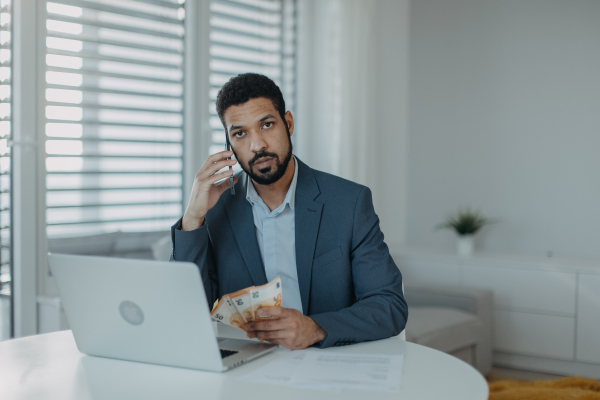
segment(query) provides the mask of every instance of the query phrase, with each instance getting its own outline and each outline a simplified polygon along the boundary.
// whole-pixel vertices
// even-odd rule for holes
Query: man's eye
[[[268,128],[272,127],[273,123],[274,122],[265,122],[265,125],[264,123],[263,127]]]
[[[233,136],[239,138],[243,137],[245,134],[245,132],[243,131],[238,131],[234,133]]]

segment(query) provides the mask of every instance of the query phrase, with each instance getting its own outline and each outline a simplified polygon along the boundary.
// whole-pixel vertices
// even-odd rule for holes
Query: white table
[[[379,400],[394,399],[405,399],[484,400],[488,398],[488,387],[482,376],[468,364],[441,352],[395,338],[327,349],[334,352],[401,354],[405,356],[400,393],[386,392],[372,392],[344,390],[338,393],[273,385],[252,384],[236,378],[280,356],[278,353],[271,353],[225,373],[215,373],[108,359],[83,355],[78,351],[71,330],[52,333],[0,342],[0,398],[8,400],[33,399],[92,400],[210,399],[279,400],[356,399],[375,398]],[[220,323],[219,336],[238,337],[238,331]]]

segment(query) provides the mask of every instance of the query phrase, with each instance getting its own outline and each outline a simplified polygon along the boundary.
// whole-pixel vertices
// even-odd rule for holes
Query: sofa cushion
[[[410,342],[416,343],[448,353],[476,344],[481,340],[483,325],[479,318],[472,314],[450,308],[442,307],[411,307],[409,311],[410,316],[406,328],[406,340]]]

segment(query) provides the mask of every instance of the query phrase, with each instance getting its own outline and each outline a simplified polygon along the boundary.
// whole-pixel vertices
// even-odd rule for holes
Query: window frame
[[[38,54],[38,38],[37,34],[38,16],[37,0],[22,0],[13,2],[12,29],[13,52],[12,123],[12,136],[13,140],[12,153],[12,208],[13,212],[12,229],[13,261],[12,291],[13,307],[13,328],[14,338],[37,334],[37,294],[39,289],[38,268],[41,251],[38,245],[39,239],[38,168],[39,153],[38,98],[37,84],[39,79],[39,73],[37,68]]]
[[[14,311],[14,337],[38,334],[38,296],[58,296],[58,291],[50,272],[47,261],[48,241],[46,230],[45,101],[45,29],[40,29],[46,20],[46,0],[19,0],[13,2],[13,86],[12,129],[14,145],[12,149],[13,175],[12,183],[13,201],[13,260],[12,291]],[[183,153],[183,182],[182,209],[185,210],[194,181],[195,175],[210,154],[209,150],[212,143],[212,130],[209,123],[210,117],[209,49],[210,41],[210,0],[186,0],[184,58]],[[298,31],[298,15],[296,10],[296,36]],[[296,47],[296,65],[298,61],[298,47]],[[297,83],[295,93],[297,107]]]
[[[186,18],[170,15],[181,6],[177,1],[163,1],[158,15],[150,10],[136,11],[124,5],[102,5],[102,0],[85,1],[79,0],[40,0],[39,17],[40,42],[40,111],[38,115],[45,133],[40,139],[45,168],[45,177],[42,188],[45,193],[45,220],[50,250],[57,244],[61,245],[71,237],[101,234],[122,230],[126,232],[167,231],[172,219],[176,219],[183,208],[183,167],[185,146],[183,98],[185,81],[185,53],[175,53],[171,45],[159,45],[150,49],[135,50],[142,44],[127,39],[114,42],[100,31],[107,29],[154,39],[179,42],[184,47],[187,35],[180,36],[169,29],[185,29]],[[111,96],[133,96],[146,100],[181,102],[181,109],[173,110],[141,106],[135,110],[119,101],[111,104],[96,97]],[[93,130],[141,130],[149,133],[154,129],[181,132],[181,138],[170,137],[171,133],[158,133],[162,137],[146,143],[138,137],[104,137]],[[121,67],[159,68],[170,73],[181,74],[183,79],[171,77],[148,76],[144,73],[107,71],[102,69],[102,62],[115,63]],[[111,116],[101,117],[102,112],[125,115],[135,118],[135,113],[142,113],[148,116],[153,112],[164,117],[181,118],[181,122],[159,120],[154,124],[138,121],[127,121]],[[136,88],[121,88],[103,87],[101,80],[116,80],[130,83],[156,85],[180,89],[182,93],[170,93],[168,89],[140,90]],[[84,135],[80,138],[69,138],[49,133],[47,124],[70,124],[81,127]],[[59,99],[55,101],[46,99],[48,89],[80,91],[85,100],[77,104]],[[93,166],[83,167],[80,171],[58,170],[47,164],[71,156]],[[72,21],[82,24],[83,32],[63,34],[46,27],[49,20],[56,21]],[[60,56],[81,57],[84,67],[79,69],[48,64],[47,57],[56,54]],[[46,44],[49,39],[62,37],[71,40],[82,40],[83,52],[71,49],[62,50]],[[64,82],[49,82],[47,73],[75,73],[83,78],[83,85],[72,86]],[[48,109],[53,107],[65,110],[67,106],[77,108],[84,113],[79,121],[48,114]],[[49,145],[69,143],[81,144],[83,149],[81,156],[49,150]],[[69,7],[81,7],[83,14],[76,18],[49,11],[52,3]],[[105,195],[126,190],[136,199],[115,204],[102,199]],[[102,163],[112,164],[120,162],[132,164],[138,162],[152,164],[145,168],[124,167],[120,170],[102,167]],[[138,27],[127,18],[147,23],[161,21],[168,29],[164,31]],[[84,199],[78,205],[56,199],[65,193],[69,195],[76,193]],[[131,188],[113,183],[88,183],[97,180],[115,181],[119,179],[132,182]],[[164,59],[148,60],[141,56],[135,56],[136,51],[161,55]],[[132,49],[133,57],[114,54],[115,49]],[[132,179],[136,176],[150,181],[143,187],[133,184]],[[69,180],[82,179],[80,186],[65,184]],[[161,227],[133,227],[149,223],[153,225],[159,220]],[[86,28],[98,33],[98,37],[88,40],[90,34]],[[162,153],[159,149],[167,147],[175,151],[171,154]],[[118,147],[127,151],[101,150],[107,147],[115,149]],[[138,5],[149,5],[143,0],[134,0]],[[148,150],[139,154],[139,146],[145,146]],[[150,192],[147,199],[142,198],[144,192]],[[132,218],[128,213],[142,212]],[[126,19],[115,22],[114,17]],[[165,162],[165,169],[159,166]]]
[[[8,282],[9,292],[8,296],[0,291],[0,299],[7,296],[9,303],[9,310],[8,321],[9,325],[8,338],[14,338],[14,302],[13,298],[14,286],[13,278],[14,274],[13,259],[13,241],[12,237],[13,215],[13,205],[12,174],[13,168],[12,164],[13,156],[12,158],[13,126],[12,109],[7,120],[10,121],[11,127],[5,139],[9,150],[6,155],[0,156],[0,158],[9,157],[8,182],[8,224],[7,226],[4,219],[0,219],[0,222],[3,229],[8,229],[8,243],[4,243],[2,239],[2,253],[4,253],[5,246],[8,245],[7,251],[8,255],[8,273],[11,280]],[[11,72],[11,76],[8,83],[10,87],[9,101],[4,104],[8,103],[10,108],[12,108],[13,86],[14,86],[12,72],[13,74],[13,20],[13,2],[11,0],[8,13],[11,17],[10,27],[8,31],[10,36],[10,42],[9,49],[11,52],[11,57],[9,67]],[[0,256],[0,261],[4,262],[4,257]],[[0,275],[2,272],[2,268],[0,264]],[[4,289],[1,285],[0,289]]]
[[[38,134],[37,138],[39,167],[38,172],[38,212],[40,216],[38,220],[38,239],[40,252],[38,258],[38,276],[40,280],[38,295],[55,297],[59,295],[57,288],[48,266],[47,257],[49,246],[46,221],[46,174],[45,161],[46,157],[45,142],[47,138],[45,132],[45,76],[46,66],[45,61],[46,49],[45,45],[46,33],[43,24],[47,18],[46,2],[52,0],[37,0],[38,5],[37,10],[38,21],[37,25],[38,47],[38,71],[37,75],[38,83],[38,108],[36,116],[38,123]],[[182,179],[182,210],[185,210],[191,186],[187,189],[188,176],[195,176],[195,171],[190,175],[189,160],[193,154],[197,157],[197,150],[200,144],[194,137],[194,132],[197,132],[198,116],[194,117],[194,106],[200,99],[196,99],[193,94],[197,90],[197,82],[190,78],[197,64],[197,57],[193,56],[191,52],[197,52],[197,44],[193,34],[187,29],[196,29],[194,25],[200,23],[198,11],[204,0],[186,0],[186,13],[184,21],[184,33],[183,104],[183,130]]]

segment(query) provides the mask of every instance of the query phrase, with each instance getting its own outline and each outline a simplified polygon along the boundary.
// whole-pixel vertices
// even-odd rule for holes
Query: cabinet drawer
[[[577,361],[596,363],[600,364],[600,275],[580,274],[579,279],[578,302],[577,327],[577,352],[576,357]]]
[[[408,258],[399,257],[395,258],[397,266],[402,274],[405,284],[422,284],[441,285],[460,286],[460,266],[453,263],[421,261]]]
[[[474,266],[465,264],[463,278],[465,286],[488,288],[494,292],[494,304],[500,308],[526,309],[552,313],[560,313],[575,316],[576,282],[576,273],[562,272]]]
[[[494,313],[494,330],[495,334],[494,341],[494,350],[511,353],[567,360],[574,360],[575,328],[575,318],[551,316],[546,315],[497,310]]]

